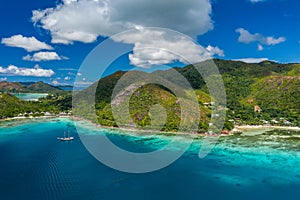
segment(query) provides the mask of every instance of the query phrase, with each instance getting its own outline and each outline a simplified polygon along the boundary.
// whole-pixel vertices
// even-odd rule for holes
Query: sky
[[[73,85],[76,79],[76,84],[89,85],[93,80],[78,70],[88,63],[93,64],[92,70],[104,70],[103,77],[119,70],[128,70],[134,68],[147,71],[151,71],[167,67],[180,66],[210,58],[218,58],[230,60],[240,60],[246,62],[259,62],[263,60],[270,60],[282,63],[300,62],[300,15],[298,11],[300,4],[299,0],[153,0],[28,0],[12,0],[3,2],[0,8],[0,81],[42,81],[56,85]],[[107,57],[115,56],[121,49],[128,51],[107,65]],[[95,48],[98,49],[93,61],[85,61],[91,58]],[[104,49],[106,43],[110,45]]]

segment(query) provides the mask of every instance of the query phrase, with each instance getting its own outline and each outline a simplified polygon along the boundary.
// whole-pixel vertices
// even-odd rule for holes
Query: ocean
[[[202,143],[202,138],[196,139],[182,157],[167,167],[157,171],[140,174],[121,172],[102,164],[89,153],[81,141],[73,121],[65,118],[55,118],[51,119],[38,119],[0,122],[0,199],[70,199],[74,200],[103,199],[111,200],[126,199],[134,200],[173,199],[244,199],[265,199],[300,199],[300,133],[291,131],[276,131],[266,132],[260,135],[240,135],[221,137],[211,152],[206,157],[199,159],[198,153]],[[87,136],[98,137],[106,135],[121,148],[136,152],[148,152],[162,147],[171,141],[169,136],[150,134],[132,134],[125,131],[97,128],[86,122],[77,123]],[[69,131],[76,139],[70,142],[61,142],[56,138],[63,136],[64,131]]]

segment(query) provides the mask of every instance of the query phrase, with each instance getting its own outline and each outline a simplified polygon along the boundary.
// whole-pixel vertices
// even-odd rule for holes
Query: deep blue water
[[[133,174],[116,171],[102,164],[89,154],[79,139],[72,121],[65,119],[54,119],[46,121],[41,120],[29,122],[6,122],[0,129],[0,199],[7,199],[90,199],[128,199],[132,200],[163,199],[246,199],[300,199],[300,162],[299,149],[300,141],[295,137],[287,139],[280,137],[273,139],[267,135],[263,136],[249,137],[236,136],[220,139],[219,143],[208,156],[203,159],[198,159],[198,151],[202,140],[197,140],[181,158],[171,165],[161,170],[144,174]],[[98,138],[103,134],[110,134],[110,139],[124,148],[139,151],[148,151],[166,143],[168,137],[160,136],[149,138],[112,134],[110,130],[103,130],[99,131],[83,122],[86,133]],[[62,136],[64,130],[70,130],[76,139],[68,143],[59,142],[56,138]]]

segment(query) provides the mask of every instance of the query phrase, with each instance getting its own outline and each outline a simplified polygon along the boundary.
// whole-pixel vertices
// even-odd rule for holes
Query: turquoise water
[[[66,119],[37,119],[30,121],[13,121],[0,123],[0,156],[1,160],[0,181],[0,199],[107,199],[111,200],[118,199],[201,199],[270,199],[274,200],[281,199],[300,199],[300,132],[274,131],[255,136],[233,136],[220,138],[219,142],[209,155],[203,159],[198,159],[198,152],[203,139],[195,140],[187,152],[181,158],[171,165],[159,171],[143,174],[131,174],[117,171],[102,164],[89,154],[79,139],[73,121]],[[170,137],[159,135],[145,135],[127,134],[122,131],[103,129],[98,129],[85,122],[80,122],[79,126],[84,130],[86,135],[94,137],[101,137],[106,133],[112,141],[125,149],[137,152],[148,152],[164,146],[170,141]],[[55,139],[62,136],[64,130],[70,130],[76,139],[68,143],[61,142]]]
[[[49,94],[45,93],[14,93],[14,96],[18,97],[19,99],[27,101],[31,100],[35,101],[39,99],[40,98],[46,97]]]

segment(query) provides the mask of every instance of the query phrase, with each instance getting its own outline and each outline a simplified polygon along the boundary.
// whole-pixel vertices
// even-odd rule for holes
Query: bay
[[[60,118],[46,119],[19,120],[0,123],[0,195],[1,199],[126,199],[262,199],[298,199],[300,195],[300,147],[299,132],[274,131],[252,136],[244,136],[238,135],[219,138],[218,142],[209,155],[202,159],[197,156],[203,140],[202,138],[196,139],[185,154],[178,160],[166,168],[153,172],[141,174],[124,173],[107,167],[93,157],[86,149],[79,138],[74,122],[69,119]],[[102,129],[83,121],[76,124],[88,135],[99,137],[106,135],[121,148],[135,152],[148,152],[161,148],[170,142],[171,137],[162,135],[134,133],[122,130]],[[62,136],[64,131],[69,131],[76,139],[71,142],[60,142],[56,138]]]

